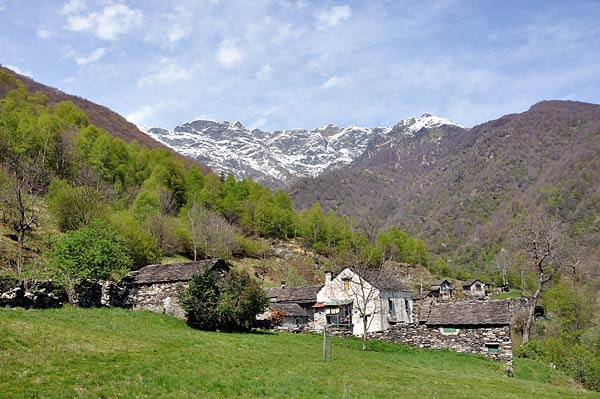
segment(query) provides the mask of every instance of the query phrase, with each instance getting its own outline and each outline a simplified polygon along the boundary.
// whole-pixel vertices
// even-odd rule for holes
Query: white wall
[[[367,326],[367,332],[373,332],[385,330],[390,327],[389,318],[389,305],[388,298],[391,298],[395,306],[395,317],[398,322],[411,322],[412,306],[412,299],[408,293],[398,292],[382,292],[348,268],[345,268],[334,279],[327,275],[325,285],[317,294],[317,302],[325,303],[333,301],[344,302],[353,301],[353,313],[352,317],[353,329],[353,334],[359,336],[363,334],[364,328],[362,317],[363,313],[368,315]],[[315,314],[315,326],[322,328],[325,322],[324,310],[320,309],[319,315]],[[347,290],[344,284],[346,279],[350,280]],[[409,305],[407,310],[405,298],[409,298]]]

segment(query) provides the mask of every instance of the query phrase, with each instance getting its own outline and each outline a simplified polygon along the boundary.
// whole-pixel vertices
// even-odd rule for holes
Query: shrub
[[[133,262],[128,254],[124,238],[111,226],[103,222],[97,221],[85,227],[68,232],[58,240],[49,254],[49,264],[52,277],[66,289],[70,303],[74,302],[75,296],[74,287],[83,279],[93,279],[100,280],[109,279],[118,280],[126,274]]]
[[[181,300],[182,306],[186,313],[188,325],[194,328],[205,330],[242,331],[250,329],[257,315],[262,312],[268,304],[268,298],[257,282],[244,271],[233,270],[225,275],[213,274],[210,270],[194,276],[186,290],[182,293]]]

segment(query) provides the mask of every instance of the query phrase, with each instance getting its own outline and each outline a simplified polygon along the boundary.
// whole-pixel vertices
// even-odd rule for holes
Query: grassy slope
[[[56,310],[36,311],[0,309],[0,397],[5,398],[138,398],[303,397],[356,398],[374,397],[433,398],[583,398],[600,396],[569,386],[568,380],[559,373],[532,362],[517,362],[516,378],[505,377],[500,364],[475,357],[447,352],[408,349],[398,345],[374,343],[375,351],[361,352],[359,341],[352,339],[335,339],[333,361],[325,362],[320,359],[320,337],[315,335],[271,334],[232,334],[201,332],[190,329],[181,321],[163,315],[114,309],[96,309],[88,310],[68,308]]]

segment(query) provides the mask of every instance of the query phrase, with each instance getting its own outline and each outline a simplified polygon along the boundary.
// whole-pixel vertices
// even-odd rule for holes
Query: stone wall
[[[138,285],[132,286],[129,293],[128,302],[134,310],[147,310],[159,313],[165,313],[183,319],[185,318],[185,313],[181,306],[179,299],[180,294],[187,288],[188,283],[179,282],[177,283],[162,283],[143,285]]]
[[[22,284],[16,287],[0,293],[0,306],[31,308],[41,309],[62,307],[64,303],[68,302],[66,291],[62,287],[56,286],[52,280],[32,282],[27,290]],[[87,308],[108,306],[117,307],[131,307],[127,302],[129,290],[127,287],[115,282],[108,281],[82,280],[75,288],[75,306]]]
[[[413,324],[405,324],[395,326],[389,330],[369,334],[369,339],[379,340],[405,344],[418,347],[436,349],[447,349],[452,351],[480,355],[496,360],[512,363],[512,343],[509,326],[487,327],[473,327],[459,328],[456,333],[443,333],[442,327],[429,327],[425,325]],[[485,344],[498,344],[496,353],[489,350],[495,350],[495,346],[490,347]]]

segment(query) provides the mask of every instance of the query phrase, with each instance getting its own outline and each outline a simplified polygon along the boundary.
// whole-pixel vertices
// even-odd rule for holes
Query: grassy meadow
[[[184,322],[164,315],[115,309],[87,309],[66,308],[53,310],[0,309],[0,398],[16,398],[337,398],[545,398],[600,398],[600,394],[584,391],[559,372],[535,362],[516,359],[514,378],[506,377],[501,364],[473,356],[448,352],[414,349],[398,345],[372,342],[369,351],[360,351],[360,341],[355,339],[333,339],[333,360],[324,362],[321,358],[321,337],[316,335],[272,333],[233,334],[197,331],[187,327]]]

